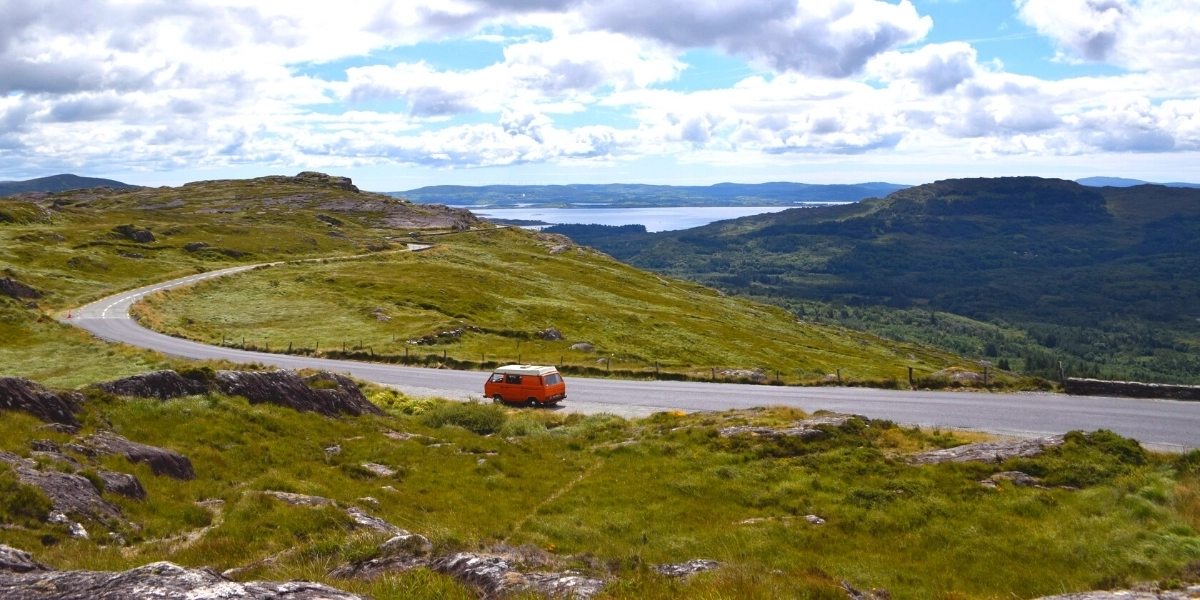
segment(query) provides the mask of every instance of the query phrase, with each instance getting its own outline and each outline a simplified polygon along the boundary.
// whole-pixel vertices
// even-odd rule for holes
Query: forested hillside
[[[1034,178],[943,180],[847,206],[791,210],[718,223],[691,230],[648,234],[638,230],[566,225],[552,229],[637,266],[713,284],[726,290],[771,300],[811,319],[836,322],[903,340],[932,343],[1032,374],[1057,377],[1059,360],[1070,374],[1200,384],[1200,190],[1149,185],[1121,188],[1090,188],[1068,181]]]

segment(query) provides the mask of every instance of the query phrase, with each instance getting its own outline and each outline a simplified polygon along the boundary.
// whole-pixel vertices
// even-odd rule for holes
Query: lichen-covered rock
[[[404,535],[410,533],[380,518],[375,517],[356,507],[349,507],[345,509],[346,514],[351,517],[357,526],[388,534],[394,536]]]
[[[77,392],[51,390],[35,382],[21,378],[2,377],[0,381],[0,410],[23,410],[45,422],[62,424],[68,426],[78,428],[80,424],[75,415],[80,409],[85,397]]]
[[[261,372],[217,371],[215,378],[216,385],[227,395],[246,397],[252,404],[268,403],[283,406],[304,412],[316,412],[325,416],[382,414],[381,410],[365,398],[352,379],[337,374],[323,373],[306,378],[302,378],[294,372],[286,370]]]
[[[547,341],[559,341],[565,339],[562,333],[558,329],[551,327],[537,333],[538,337]]]
[[[524,573],[517,571],[505,557],[481,555],[469,553],[458,553],[434,560],[429,565],[430,569],[450,576],[476,589],[483,598],[492,599],[515,593],[532,593],[551,598],[566,598],[589,599],[598,593],[607,583],[600,579],[586,577],[573,571],[558,573]]]
[[[186,457],[174,451],[133,442],[122,437],[108,432],[104,432],[84,439],[84,445],[101,454],[120,454],[132,463],[147,463],[155,475],[164,475],[181,480],[190,480],[197,477],[190,460]]]
[[[1152,589],[1146,590],[1094,591],[1045,597],[1037,600],[1188,600],[1200,597],[1200,588],[1196,592],[1181,590],[1163,590]]]
[[[698,573],[714,570],[720,566],[718,562],[713,560],[699,559],[695,559],[682,563],[676,563],[656,565],[651,567],[651,569],[665,576],[678,578],[692,575]]]
[[[139,480],[134,475],[98,469],[94,473],[104,482],[104,492],[114,493],[138,500],[144,500],[147,496],[146,492]],[[55,461],[76,472],[81,471],[87,468],[76,459],[68,455],[62,454],[61,449],[57,444],[50,440],[33,440],[30,445],[35,450],[30,454],[36,459],[47,459]]]
[[[726,437],[741,435],[751,435],[767,437],[798,437],[804,440],[810,440],[822,438],[827,434],[821,427],[832,427],[839,428],[844,426],[853,419],[859,419],[865,422],[869,422],[868,418],[856,415],[836,414],[827,414],[795,422],[790,426],[781,428],[757,426],[736,426],[726,427],[719,430],[719,435]]]
[[[263,581],[242,583],[233,581],[208,569],[190,569],[167,562],[158,562],[124,572],[68,571],[30,571],[21,573],[0,571],[0,596],[8,600],[127,600],[147,598],[166,600],[222,600],[226,599],[253,600],[368,600],[363,597],[320,584],[302,581],[278,582]]]
[[[157,398],[164,401],[168,399],[208,393],[209,389],[205,382],[185,377],[172,370],[163,370],[133,376],[97,384],[94,387],[115,395],[145,398]]]
[[[7,452],[0,452],[0,461],[9,464],[16,473],[20,482],[38,488],[52,503],[55,511],[77,515],[98,521],[104,522],[121,518],[119,508],[103,499],[93,483],[83,476],[51,469],[43,471],[37,469],[35,462]]]
[[[988,442],[969,444],[952,448],[924,452],[908,456],[907,463],[915,465],[939,464],[949,462],[979,462],[1000,463],[1012,458],[1030,458],[1040,455],[1048,448],[1060,446],[1064,443],[1064,436],[1053,436],[1043,438],[1029,439],[1006,442]]]
[[[995,488],[1002,481],[1009,482],[1016,486],[1023,487],[1032,487],[1040,484],[1040,479],[1019,471],[1006,471],[994,474],[980,482],[982,485]]]
[[[105,492],[121,495],[136,500],[145,500],[147,497],[147,493],[141,483],[134,475],[109,471],[101,470],[96,472],[105,485]]]
[[[47,571],[52,570],[48,567],[35,561],[30,553],[6,545],[0,544],[0,572],[23,573],[34,571]]]
[[[284,502],[294,506],[305,506],[312,507],[331,506],[336,504],[334,500],[327,498],[315,496],[285,492],[277,491],[264,491],[263,494]]]

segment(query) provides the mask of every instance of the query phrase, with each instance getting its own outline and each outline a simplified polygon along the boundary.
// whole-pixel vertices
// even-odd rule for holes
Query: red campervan
[[[554,367],[525,365],[510,365],[497,368],[486,383],[484,389],[485,396],[490,397],[497,402],[528,403],[536,405],[552,405],[566,398],[566,385],[562,377]]]

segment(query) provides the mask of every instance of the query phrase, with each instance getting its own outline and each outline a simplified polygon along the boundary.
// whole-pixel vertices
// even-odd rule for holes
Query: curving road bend
[[[692,382],[634,381],[572,377],[568,382],[569,392],[566,408],[590,412],[612,412],[630,417],[664,410],[705,411],[784,405],[811,412],[820,409],[856,413],[912,425],[981,430],[1021,437],[1057,434],[1071,430],[1109,429],[1160,450],[1200,449],[1200,402],[1071,396],[1039,393],[998,394],[988,393],[897,391],[857,388],[803,388]],[[254,352],[202,344],[157,333],[142,327],[129,317],[130,306],[147,294],[249,270],[261,265],[248,265],[199,274],[124,292],[98,301],[72,312],[69,322],[105,340],[124,343],[190,359],[221,359],[242,363],[254,362],[286,369],[314,368],[347,373],[359,378],[398,388],[409,394],[463,399],[480,396],[486,376],[479,372],[442,370]]]

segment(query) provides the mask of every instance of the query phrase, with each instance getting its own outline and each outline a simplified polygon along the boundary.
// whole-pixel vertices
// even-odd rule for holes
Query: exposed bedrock
[[[369,401],[350,378],[332,373],[322,373],[304,378],[291,371],[244,372],[240,371],[217,371],[214,381],[221,391],[228,395],[246,397],[252,404],[267,403],[284,406],[300,411],[315,412],[327,416],[377,414],[382,414],[381,410]]]
[[[95,385],[94,387],[115,395],[149,398],[156,398],[163,400],[194,395],[206,394],[209,390],[208,385],[203,381],[186,377],[172,370],[162,370],[128,377]]]
[[[76,416],[84,401],[83,395],[75,391],[52,390],[35,382],[22,378],[2,377],[0,381],[0,410],[19,410],[29,413],[47,423],[57,423],[77,429],[80,424]]]
[[[8,600],[125,600],[145,598],[168,600],[212,600],[236,598],[240,600],[368,600],[364,597],[320,584],[303,581],[275,582],[268,581],[236,582],[208,569],[192,569],[166,562],[159,562],[122,572],[76,571],[56,571],[35,562],[27,553],[0,545],[0,596]]]

